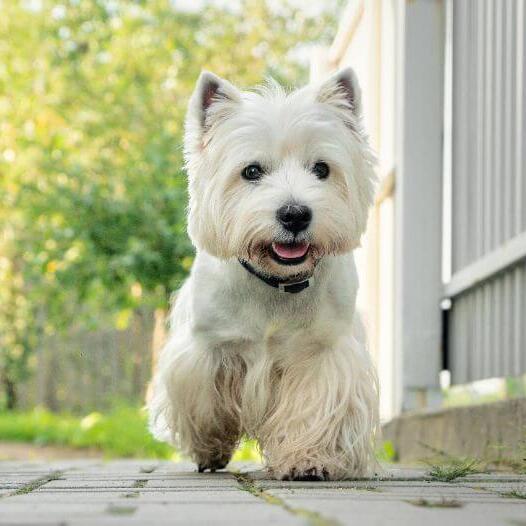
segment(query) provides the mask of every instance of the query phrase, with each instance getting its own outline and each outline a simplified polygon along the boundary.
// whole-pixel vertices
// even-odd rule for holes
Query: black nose
[[[312,212],[310,208],[304,205],[290,204],[286,204],[278,209],[276,214],[278,220],[283,227],[290,232],[297,233],[307,228],[311,222],[312,216]]]

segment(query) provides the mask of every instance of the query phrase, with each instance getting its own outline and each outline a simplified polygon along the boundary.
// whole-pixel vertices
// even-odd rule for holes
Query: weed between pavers
[[[433,480],[445,482],[450,482],[458,478],[465,477],[465,476],[479,472],[477,468],[479,464],[478,459],[452,459],[447,463],[440,465],[432,465],[428,474]]]
[[[432,480],[446,482],[450,482],[458,478],[464,477],[468,475],[480,472],[481,459],[471,458],[462,458],[453,456],[442,450],[433,447],[419,441],[420,445],[438,455],[439,459],[435,464],[428,460],[422,461],[431,467],[428,473]]]
[[[488,469],[502,467],[509,468],[514,472],[520,474],[526,474],[526,439],[520,441],[514,449],[519,453],[514,456],[511,452],[509,457],[501,456],[502,451],[510,450],[510,446],[496,445],[490,445],[486,447],[499,452],[499,458],[494,458],[495,455],[485,454],[480,458],[463,459],[449,454],[448,452],[419,441],[419,445],[433,452],[438,458],[436,465],[442,466],[442,462],[449,464],[458,464],[468,462],[472,462],[476,465],[476,469],[467,474],[484,472]],[[434,464],[429,460],[421,460],[434,468]]]
[[[340,526],[339,522],[335,520],[326,518],[319,513],[301,508],[296,508],[289,505],[282,499],[274,495],[268,493],[257,485],[255,482],[245,475],[238,473],[232,473],[240,485],[242,489],[270,504],[279,506],[286,511],[294,515],[305,518],[308,522],[308,526]]]
[[[463,503],[457,500],[444,498],[438,501],[434,500],[427,500],[429,499],[419,498],[421,499],[408,500],[404,501],[415,506],[431,508],[458,508],[463,506]]]
[[[27,494],[32,492],[46,484],[51,481],[60,479],[63,474],[63,471],[56,471],[26,484],[5,496],[13,496]]]
[[[503,497],[519,499],[525,499],[526,501],[526,491],[521,491],[520,489],[516,489],[508,492],[500,493]]]

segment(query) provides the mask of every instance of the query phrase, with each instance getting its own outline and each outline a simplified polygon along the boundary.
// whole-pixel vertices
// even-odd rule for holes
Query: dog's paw
[[[221,462],[215,462],[211,463],[199,463],[198,466],[198,473],[202,473],[208,470],[212,473],[216,472],[216,470],[219,470],[225,468],[228,462],[225,463]]]
[[[202,473],[208,470],[213,473],[218,470],[225,468],[229,461],[231,457],[222,456],[224,457],[216,457],[209,459],[203,459],[198,462],[198,472]]]
[[[282,474],[281,476],[281,480],[288,481],[290,480],[295,481],[321,481],[330,480],[330,474],[325,468],[313,466],[305,469],[301,468],[292,467],[289,471]]]

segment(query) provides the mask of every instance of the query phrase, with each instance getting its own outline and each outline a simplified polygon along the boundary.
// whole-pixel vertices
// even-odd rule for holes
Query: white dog
[[[274,84],[251,92],[241,92],[228,82],[208,72],[202,73],[188,108],[185,143],[190,198],[188,230],[197,252],[191,275],[178,294],[171,316],[171,334],[159,362],[149,406],[153,434],[176,445],[199,465],[199,471],[225,468],[242,435],[257,438],[271,474],[280,479],[309,480],[332,479],[365,475],[374,464],[373,444],[377,423],[377,380],[368,352],[353,334],[356,327],[355,301],[358,284],[352,251],[360,244],[373,194],[373,159],[361,123],[360,89],[352,69],[346,69],[319,86],[309,86],[289,94]]]

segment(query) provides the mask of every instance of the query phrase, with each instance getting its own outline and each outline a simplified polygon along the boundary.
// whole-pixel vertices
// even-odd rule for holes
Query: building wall
[[[395,0],[350,1],[342,15],[342,22],[330,48],[316,50],[312,62],[311,77],[314,82],[343,67],[350,66],[355,70],[361,86],[365,128],[369,134],[371,144],[377,155],[379,180],[378,197],[371,214],[367,232],[362,242],[362,248],[355,252],[361,285],[356,305],[366,324],[370,349],[377,364],[381,387],[381,415],[384,420],[395,415],[399,397],[395,371],[396,366],[393,343],[393,331],[394,213],[393,190],[394,171],[395,59]]]
[[[411,0],[349,0],[331,47],[317,52],[313,64],[313,79],[317,79],[348,64],[356,70],[363,89],[365,123],[378,156],[380,183],[363,248],[357,259],[362,284],[359,307],[365,314],[371,351],[378,365],[381,387],[381,415],[385,420],[403,410],[425,408],[441,403],[439,379],[442,368],[450,368],[454,384],[495,376],[523,374],[526,370],[526,169],[524,162],[526,132],[526,11],[525,0]]]

